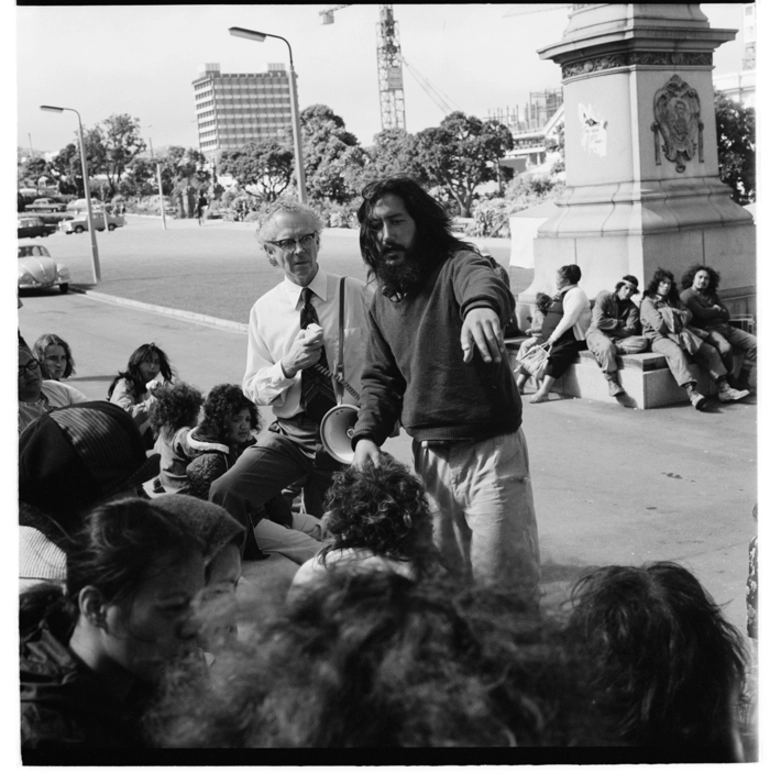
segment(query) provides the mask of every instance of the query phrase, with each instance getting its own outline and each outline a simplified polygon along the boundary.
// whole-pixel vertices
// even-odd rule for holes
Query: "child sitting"
[[[327,495],[326,510],[323,521],[331,538],[316,556],[303,564],[295,576],[289,594],[290,598],[296,597],[298,589],[311,585],[330,568],[355,571],[394,571],[411,579],[417,579],[438,566],[438,558],[432,539],[432,518],[422,483],[402,464],[384,453],[378,466],[369,463],[362,469],[349,467],[335,474],[333,483]]]
[[[160,474],[153,484],[152,494],[169,493],[189,493],[189,485],[186,469],[190,459],[187,438],[190,429],[196,425],[203,399],[202,393],[194,387],[184,382],[162,384],[153,391],[154,399],[150,407],[149,416],[150,425],[156,437],[154,450],[161,455]]]

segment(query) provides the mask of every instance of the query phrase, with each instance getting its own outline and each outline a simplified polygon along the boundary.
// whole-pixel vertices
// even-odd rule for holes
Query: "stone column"
[[[752,215],[730,200],[731,189],[719,180],[712,78],[712,54],[719,45],[734,38],[737,30],[713,29],[697,4],[574,4],[563,40],[539,51],[541,58],[552,59],[562,67],[565,113],[566,192],[558,204],[560,210],[540,227],[534,243],[535,277],[519,301],[531,304],[537,291],[553,292],[556,268],[575,262],[583,271],[581,285],[592,299],[601,289],[610,289],[626,273],[635,274],[644,286],[658,266],[670,269],[677,278],[695,262],[712,266],[721,273],[720,295],[738,312],[753,312],[755,300],[755,233]]]

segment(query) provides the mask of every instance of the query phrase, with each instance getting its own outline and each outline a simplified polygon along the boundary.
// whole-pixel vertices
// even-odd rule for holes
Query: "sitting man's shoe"
[[[621,395],[625,393],[625,391],[615,378],[607,378],[608,383],[609,395],[613,397]]]
[[[701,394],[693,387],[687,387],[687,394],[690,401],[693,407],[697,410],[704,410],[706,403],[706,398]]]
[[[719,384],[718,397],[719,401],[722,402],[738,401],[746,397],[750,394],[749,390],[739,390],[733,389],[725,380]]]

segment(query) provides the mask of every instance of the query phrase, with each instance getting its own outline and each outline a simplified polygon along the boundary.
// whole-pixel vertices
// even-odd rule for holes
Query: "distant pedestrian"
[[[205,209],[208,203],[208,200],[203,192],[199,192],[196,202],[196,217],[198,221],[199,225],[202,225],[203,217]]]

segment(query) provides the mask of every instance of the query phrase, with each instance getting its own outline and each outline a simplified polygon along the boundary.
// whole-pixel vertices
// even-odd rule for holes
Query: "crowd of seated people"
[[[211,485],[254,443],[262,425],[258,409],[236,384],[218,384],[206,394],[177,377],[166,354],[153,343],[138,347],[110,387],[109,400],[94,401],[60,381],[75,373],[70,346],[56,335],[46,335],[31,349],[19,345],[19,453],[21,742],[24,763],[64,761],[64,754],[169,749],[447,748],[482,747],[497,750],[496,761],[514,763],[520,750],[613,750],[618,760],[668,762],[737,762],[757,759],[756,700],[750,656],[739,631],[731,625],[692,572],[674,563],[600,567],[575,583],[566,613],[542,610],[517,588],[460,581],[447,570],[435,546],[431,510],[424,486],[405,466],[383,453],[378,465],[351,466],[334,473],[321,518],[297,510],[280,494],[245,524],[209,499]],[[613,395],[622,393],[615,357],[652,346],[665,354],[695,407],[702,408],[690,363],[698,355],[715,380],[721,401],[739,400],[749,392],[730,387],[732,345],[745,352],[739,387],[756,361],[756,340],[725,329],[728,317],[716,293],[719,276],[701,265],[691,271],[692,303],[680,304],[671,272],[658,269],[637,308],[638,279],[627,274],[589,310],[576,265],[560,269],[557,299],[544,305],[539,341],[551,344],[549,369],[532,402],[541,402],[577,352],[587,346],[596,355]],[[282,552],[299,565],[288,596],[256,611],[236,600],[242,560],[264,552]],[[717,320],[694,329],[695,345],[682,333],[708,300]]]
[[[673,377],[696,409],[704,410],[707,398],[697,390],[696,364],[715,382],[719,402],[739,401],[751,393],[750,376],[757,363],[757,338],[730,323],[730,312],[717,293],[721,275],[715,269],[696,263],[683,274],[681,299],[673,272],[659,267],[653,274],[640,301],[633,300],[640,292],[638,279],[630,274],[622,277],[612,290],[601,290],[592,305],[578,285],[582,272],[577,265],[562,266],[556,273],[556,294],[553,298],[538,292],[528,339],[522,342],[517,357],[517,387],[522,393],[531,375],[526,368],[526,354],[536,344],[547,348],[547,368],[531,403],[545,402],[555,382],[575,360],[578,352],[587,348],[593,354],[607,381],[610,396],[622,396],[625,391],[620,383],[617,355],[654,351],[664,355]],[[742,354],[739,374],[735,374],[735,352]]]

